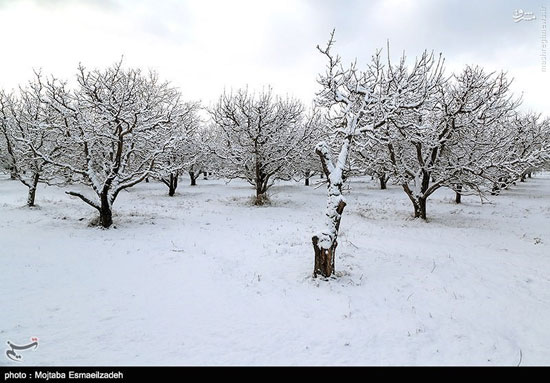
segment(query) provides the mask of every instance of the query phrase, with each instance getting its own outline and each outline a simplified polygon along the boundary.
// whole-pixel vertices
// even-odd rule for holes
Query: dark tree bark
[[[530,172],[527,174],[528,178],[532,178],[532,172]]]
[[[102,227],[107,228],[111,226],[113,222],[112,219],[112,210],[111,205],[109,201],[109,199],[106,193],[104,193],[100,195],[100,205],[99,214],[100,212],[99,222]]]
[[[426,203],[427,199],[423,197],[418,197],[415,202],[413,202],[415,214],[415,218],[420,218],[424,220],[428,219],[427,218],[426,211]]]
[[[178,175],[176,174],[170,174],[169,183],[169,196],[174,196],[178,185]]]
[[[189,171],[190,179],[190,185],[192,186],[196,186],[196,181],[199,177],[201,173],[199,170],[199,172]]]
[[[388,177],[387,179],[386,175],[382,175],[384,176],[379,177],[380,185],[380,189],[382,190],[386,190],[387,188],[387,183]]]
[[[526,175],[524,174],[522,174],[520,180],[520,182],[526,182]]]
[[[461,203],[462,189],[462,185],[457,185],[456,188],[456,192],[455,190],[456,195],[455,198],[455,202],[456,204],[460,204]]]
[[[254,204],[259,206],[264,205],[268,203],[269,199],[267,195],[268,184],[266,179],[264,177],[260,177],[260,179],[256,181],[256,194]]]
[[[28,186],[28,191],[27,206],[31,207],[35,206],[35,199],[36,191],[40,176],[38,173],[34,173],[31,182]]]
[[[304,182],[305,186],[310,186],[310,182],[311,172],[309,171],[305,171],[304,177],[305,175],[305,180]]]
[[[178,186],[179,173],[177,172],[175,173],[170,173],[169,177],[167,179],[165,178],[161,178],[161,180],[169,189],[168,195],[172,197],[173,196],[175,195],[176,190]]]
[[[427,218],[426,211],[426,205],[428,197],[436,190],[441,186],[435,184],[430,187],[430,182],[431,176],[428,171],[423,171],[422,177],[422,181],[420,187],[420,195],[410,189],[408,184],[402,184],[403,189],[411,201],[413,205],[414,209],[414,218],[420,218],[424,220],[428,219]]]

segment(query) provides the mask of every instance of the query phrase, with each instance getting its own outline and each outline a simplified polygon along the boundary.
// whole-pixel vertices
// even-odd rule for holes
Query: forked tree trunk
[[[456,193],[455,199],[455,203],[458,204],[462,203],[461,202],[461,198],[462,194],[461,195],[462,189],[462,185],[457,185],[455,193]]]
[[[259,206],[264,205],[268,203],[269,199],[267,195],[267,184],[268,183],[264,182],[257,181],[256,188],[256,194],[254,202],[254,204]]]
[[[428,219],[427,218],[426,211],[426,204],[428,196],[436,190],[432,190],[428,195],[429,185],[430,179],[432,179],[429,173],[423,171],[421,175],[421,180],[415,179],[415,187],[411,190],[408,184],[401,184],[404,190],[411,201],[413,205],[414,209],[414,218],[420,218],[424,220]],[[420,181],[421,183],[420,185],[416,184]]]
[[[108,195],[107,197],[106,193],[100,195],[100,213],[99,222],[102,227],[107,228],[111,226],[112,224],[112,210],[111,205],[109,202]]]
[[[200,171],[196,173],[197,172],[191,171],[189,171],[190,179],[191,183],[189,184],[192,186],[196,186],[196,181],[200,175],[201,173]]]
[[[35,199],[36,191],[39,180],[39,174],[35,173],[31,181],[28,192],[27,205],[27,206],[32,207],[35,205]]]

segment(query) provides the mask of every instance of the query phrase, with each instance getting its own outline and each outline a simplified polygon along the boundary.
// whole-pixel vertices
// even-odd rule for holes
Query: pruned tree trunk
[[[34,173],[31,182],[29,185],[28,191],[27,206],[31,207],[35,206],[35,197],[40,175],[38,173]]]
[[[315,254],[313,275],[316,277],[320,275],[326,278],[332,276],[335,272],[335,259],[336,249],[338,244],[337,239],[337,235],[343,211],[346,205],[346,203],[340,194],[340,199],[334,210],[335,215],[329,219],[333,218],[335,222],[334,226],[336,230],[332,235],[325,235],[328,233],[323,233],[324,241],[328,238],[330,239],[330,243],[320,243],[320,238],[316,235],[312,237],[312,242]],[[332,209],[333,211],[334,206],[327,206],[327,217]]]
[[[320,157],[323,170],[328,180],[327,191],[328,192],[327,205],[325,213],[325,226],[321,233],[312,237],[312,242],[314,250],[314,266],[313,277],[320,275],[326,278],[332,276],[335,272],[335,261],[336,249],[338,244],[337,240],[342,214],[346,205],[345,199],[342,194],[343,176],[343,171],[348,159],[348,155],[351,144],[352,136],[350,135],[345,138],[343,143],[336,163],[333,163],[329,146],[324,142],[319,143],[316,148],[316,152]]]
[[[461,203],[462,189],[462,185],[458,185],[457,184],[455,194],[456,192],[455,198],[455,202],[456,204],[460,204]]]

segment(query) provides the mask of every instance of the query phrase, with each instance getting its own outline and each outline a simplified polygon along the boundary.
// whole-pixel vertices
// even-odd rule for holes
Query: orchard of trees
[[[97,210],[97,224],[105,228],[113,225],[113,206],[120,192],[144,181],[156,180],[166,185],[168,196],[175,196],[180,175],[187,172],[193,186],[201,175],[246,180],[254,191],[254,203],[259,206],[269,202],[269,188],[278,180],[304,180],[306,187],[314,174],[320,175],[327,186],[327,203],[324,223],[312,239],[314,251],[314,276],[331,277],[334,273],[339,227],[346,204],[342,188],[349,177],[368,175],[377,179],[383,190],[389,183],[400,187],[411,202],[411,214],[426,221],[429,210],[429,197],[439,188],[448,188],[456,192],[456,203],[460,203],[463,195],[495,196],[515,182],[521,182],[550,163],[550,119],[519,111],[520,100],[510,92],[511,79],[504,73],[489,73],[480,67],[466,66],[461,72],[446,74],[443,58],[427,51],[411,63],[402,57],[395,63],[388,52],[377,51],[368,63],[344,65],[334,50],[334,40],[332,34],[327,46],[318,48],[327,61],[326,71],[318,78],[320,87],[312,109],[295,99],[276,95],[270,87],[257,92],[245,88],[223,93],[214,105],[204,109],[197,101],[183,100],[179,90],[153,73],[126,67],[119,63],[104,69],[78,68],[74,87],[64,80],[36,72],[32,81],[13,92],[0,91],[0,167],[27,187],[27,205],[34,207],[38,183],[64,186],[66,193]]]

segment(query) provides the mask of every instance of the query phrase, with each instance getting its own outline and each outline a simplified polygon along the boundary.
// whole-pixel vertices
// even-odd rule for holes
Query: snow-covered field
[[[115,205],[115,227],[105,230],[87,226],[95,210],[55,187],[40,187],[37,194],[38,209],[25,208],[26,187],[3,176],[0,180],[0,343],[27,344],[31,336],[40,337],[39,349],[22,351],[23,363],[37,365],[399,365],[450,364],[485,365],[550,364],[550,174],[540,174],[482,205],[476,197],[465,197],[463,205],[454,205],[452,192],[439,190],[428,203],[429,223],[411,219],[412,206],[404,193],[395,185],[383,192],[368,178],[353,180],[342,224],[336,264],[339,277],[330,281],[312,280],[313,254],[310,237],[320,226],[325,203],[325,190],[287,182],[273,187],[273,206],[255,207],[248,202],[253,190],[244,183],[200,179],[198,187],[188,187],[183,179],[177,196],[169,198],[164,184],[142,183],[119,197]],[[0,365],[14,365],[2,355]]]

